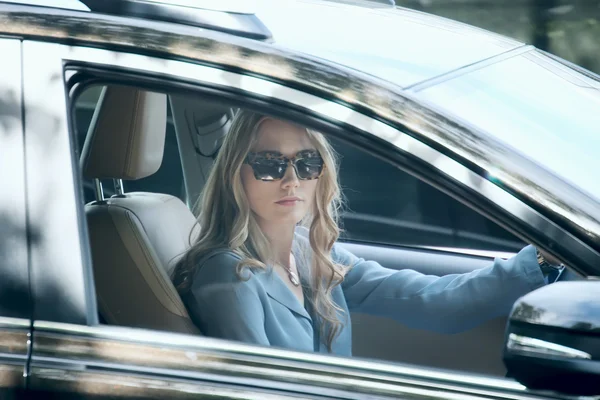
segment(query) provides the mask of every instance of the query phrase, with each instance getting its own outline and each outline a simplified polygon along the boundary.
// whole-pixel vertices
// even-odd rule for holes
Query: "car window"
[[[411,245],[476,249],[513,252],[520,250],[525,244],[502,228],[478,214],[461,203],[418,179],[363,150],[335,139],[330,139],[340,158],[340,183],[344,192],[345,204],[342,220],[344,231],[342,237],[346,239],[375,243],[395,245]]]
[[[197,335],[202,332],[210,336],[231,339],[231,337],[206,331],[207,325],[201,318],[212,318],[211,310],[229,307],[209,300],[209,306],[176,289],[178,282],[173,272],[176,262],[189,248],[195,217],[184,201],[175,200],[183,174],[179,166],[159,179],[160,172],[134,182],[142,195],[132,194],[125,181],[125,195],[86,205],[85,210],[99,316],[102,324]],[[489,260],[439,251],[405,249],[400,246],[428,246],[510,251],[519,251],[523,244],[503,230],[449,197],[385,161],[339,139],[324,133],[340,157],[340,179],[345,202],[342,224],[346,241],[338,246],[367,242],[362,254],[350,248],[355,256],[373,261],[370,268],[379,268],[377,263],[389,270],[412,269],[425,275],[450,275],[474,270],[488,265]],[[503,322],[487,325],[464,336],[458,335],[448,339],[434,332],[427,336],[416,329],[410,328],[389,319],[363,319],[360,310],[352,313],[352,340],[348,343],[356,356],[501,375],[505,369],[494,352],[475,352],[468,344],[486,342],[491,349],[503,339]],[[268,303],[283,312],[286,308],[305,316],[308,312],[281,286],[273,301],[267,298]],[[270,161],[278,158],[266,158],[253,169],[254,179],[259,172],[268,179],[278,173],[281,165]],[[93,114],[82,105],[75,107],[76,117],[86,118],[84,122],[77,121],[78,136],[85,136]],[[245,322],[243,317],[261,310],[264,305],[248,301],[241,316],[237,307],[231,310],[232,318]],[[211,98],[200,92],[186,95],[192,108],[199,96],[210,107]],[[418,336],[410,350],[395,345],[398,337],[411,338]],[[239,109],[240,103],[218,99],[219,108]],[[298,350],[313,350],[314,343],[303,335]],[[95,150],[108,160],[115,150],[96,146]],[[459,346],[467,346],[460,364],[452,350]],[[98,92],[90,95],[90,107],[98,108]],[[183,103],[175,106],[175,114],[187,111]],[[448,354],[443,360],[432,354],[437,352]],[[386,333],[396,335],[394,340],[385,339]],[[173,197],[162,196],[170,190]],[[204,136],[198,140],[215,140]],[[129,87],[133,91],[147,89]],[[291,122],[303,124],[293,117]],[[248,341],[264,345],[264,341]],[[154,132],[145,132],[149,139]],[[81,95],[76,101],[83,102]]]
[[[169,102],[167,102],[167,119],[165,145],[163,159],[159,171],[145,178],[123,181],[124,192],[146,191],[169,194],[184,200],[186,196],[179,150]],[[81,154],[94,112],[104,86],[90,86],[76,98],[74,109],[76,130],[79,154]],[[93,182],[85,179],[83,183],[86,204],[95,199]],[[103,188],[105,196],[109,197],[115,193],[113,182],[103,181]]]

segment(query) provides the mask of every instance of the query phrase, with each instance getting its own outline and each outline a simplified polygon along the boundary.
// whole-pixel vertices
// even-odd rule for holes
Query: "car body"
[[[595,75],[521,43],[451,21],[375,3],[296,1],[257,5],[256,14],[209,12],[203,26],[87,11],[79,2],[56,2],[53,7],[0,1],[0,50],[4,59],[0,81],[0,149],[0,214],[2,222],[0,256],[3,278],[0,306],[2,389],[7,393],[104,398],[277,398],[528,399],[569,398],[557,392],[530,389],[502,376],[500,355],[506,320],[496,321],[476,331],[450,338],[425,334],[364,316],[353,316],[357,358],[349,359],[266,348],[190,335],[99,323],[84,205],[97,187],[81,178],[78,156],[98,98],[98,92],[81,92],[85,86],[110,82],[169,89],[172,134],[166,140],[177,155],[171,160],[167,154],[157,179],[190,206],[201,189],[202,164],[215,156],[181,133],[178,94],[191,91],[235,104],[251,104],[289,118],[323,127],[343,155],[341,175],[354,179],[357,194],[344,220],[347,232],[342,244],[355,253],[391,268],[413,268],[431,274],[465,272],[488,264],[492,256],[512,254],[528,241],[558,256],[581,279],[600,275],[600,207],[593,154],[598,118],[600,80]],[[421,194],[405,207],[388,211],[411,188]],[[332,32],[329,21],[343,15],[348,20]],[[444,217],[435,216],[444,206],[453,224],[444,226]],[[410,205],[432,203],[426,211],[411,211]],[[147,191],[154,181],[130,182]],[[390,174],[403,170],[401,180]],[[394,34],[411,40],[391,40]],[[368,166],[364,154],[373,156]],[[419,212],[426,217],[411,220]]]

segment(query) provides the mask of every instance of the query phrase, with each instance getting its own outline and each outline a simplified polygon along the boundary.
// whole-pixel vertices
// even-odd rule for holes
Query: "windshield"
[[[565,66],[534,50],[530,52],[460,76],[420,91],[417,95],[501,140],[567,181],[600,200],[600,181],[597,176],[600,169],[600,82],[587,77]]]

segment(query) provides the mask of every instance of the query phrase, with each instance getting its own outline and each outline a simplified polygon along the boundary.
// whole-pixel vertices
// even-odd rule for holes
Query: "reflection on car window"
[[[596,174],[600,167],[600,160],[597,156],[600,146],[599,126],[600,120],[600,82],[554,64],[550,65],[547,56],[533,52],[469,73],[424,90],[418,94],[428,100],[473,124],[525,154],[539,164],[600,200],[600,188]]]
[[[391,165],[359,149],[330,137],[332,143],[340,156],[340,179],[346,203],[343,218],[344,238],[374,243],[464,248],[505,251],[518,251],[525,245],[521,241],[498,226],[457,201]]]

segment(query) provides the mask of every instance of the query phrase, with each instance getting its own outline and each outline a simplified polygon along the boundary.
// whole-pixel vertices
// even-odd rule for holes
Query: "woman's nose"
[[[284,188],[294,187],[298,187],[300,182],[298,178],[294,167],[290,161],[287,168],[281,183]]]

